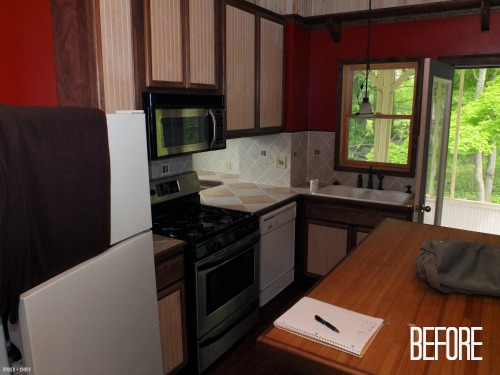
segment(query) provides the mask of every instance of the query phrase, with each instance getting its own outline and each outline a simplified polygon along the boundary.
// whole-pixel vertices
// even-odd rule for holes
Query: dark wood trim
[[[59,106],[75,106],[102,107],[103,103],[100,102],[98,74],[96,67],[96,56],[94,47],[96,40],[94,25],[93,2],[89,1],[69,0],[50,0],[51,8],[53,35],[54,41],[56,74]]]
[[[92,14],[93,16],[92,20],[92,24],[89,24],[89,29],[92,28],[93,32],[94,59],[95,63],[96,75],[96,93],[97,95],[99,108],[105,110],[106,101],[104,91],[104,83],[102,49],[101,25],[100,12],[100,0],[92,0]]]
[[[254,13],[255,17],[255,44],[254,49],[255,53],[254,58],[255,58],[254,65],[254,76],[255,80],[254,87],[254,130],[260,131],[261,124],[260,117],[260,97],[261,77],[260,73],[261,45],[261,17],[258,12]]]
[[[144,15],[144,2],[141,0],[131,0],[132,30],[132,39],[134,59],[134,69],[135,91],[135,108],[143,108],[143,99],[142,94],[145,90],[146,86],[146,59],[145,38]]]
[[[489,31],[490,12],[495,11],[500,11],[500,0],[455,0],[453,1],[439,2],[428,4],[424,4],[382,8],[372,10],[371,15],[372,23],[402,22],[422,19],[441,18],[474,14],[481,14],[481,31]],[[367,24],[369,14],[368,10],[365,11],[360,11],[304,17],[299,15],[287,15],[283,17],[284,23],[297,23],[305,25],[313,29],[328,28],[335,42],[340,42],[341,30],[342,26]]]
[[[217,0],[221,2],[219,3],[220,9],[219,13],[220,17],[219,24],[219,39],[221,42],[220,51],[216,52],[220,60],[219,67],[219,88],[218,92],[221,94],[225,94],[227,85],[226,78],[226,23],[226,4],[225,0]]]
[[[182,36],[182,50],[183,72],[183,76],[182,80],[183,82],[184,88],[188,88],[191,81],[190,52],[190,16],[189,1],[181,1],[180,9],[182,24],[181,22]]]
[[[491,5],[491,1],[489,0],[481,0],[481,12],[480,10],[481,18],[481,31],[489,31],[490,17]]]
[[[445,56],[439,57],[439,61],[446,63],[458,69],[461,68],[473,68],[496,67],[500,67],[500,54],[486,54],[484,55],[475,55]]]
[[[247,1],[241,0],[225,0],[226,4],[257,15],[261,17],[267,18],[276,22],[282,23],[284,18],[284,17],[278,14],[267,9],[254,4]]]
[[[283,132],[283,127],[279,126],[280,127],[269,127],[249,129],[237,130],[228,130],[227,134],[227,138],[230,139],[245,137],[257,136],[273,134],[278,134]],[[259,118],[260,121],[260,115]]]
[[[340,42],[341,40],[341,24],[338,20],[331,18],[330,17],[327,21],[327,27],[329,31],[334,42]]]

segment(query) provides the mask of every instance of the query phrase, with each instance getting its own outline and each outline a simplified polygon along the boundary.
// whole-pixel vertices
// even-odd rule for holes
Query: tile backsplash
[[[150,179],[155,179],[194,170],[201,170],[235,174],[239,175],[239,181],[290,187],[299,185],[312,179],[318,179],[320,183],[329,184],[337,181],[345,185],[355,186],[357,181],[357,173],[333,171],[335,140],[335,132],[328,132],[311,131],[307,132],[285,133],[233,139],[228,139],[226,149],[206,152],[155,161],[150,162]],[[403,186],[409,184],[415,186],[415,179],[386,176],[384,180],[384,189],[403,190]],[[367,177],[365,173],[364,177],[365,185]]]

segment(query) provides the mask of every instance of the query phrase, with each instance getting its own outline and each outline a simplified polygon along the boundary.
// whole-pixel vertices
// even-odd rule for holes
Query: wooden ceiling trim
[[[500,0],[456,0],[447,2],[403,6],[399,7],[374,9],[371,13],[372,22],[376,23],[393,22],[397,22],[421,19],[441,18],[453,16],[457,16],[475,14],[481,14],[481,31],[489,31],[490,15],[492,11],[500,11]],[[290,17],[286,17],[287,21],[298,22],[303,23],[314,29],[319,28],[328,28],[332,37],[335,42],[340,42],[341,32],[341,27],[348,25],[357,25],[366,24],[369,14],[369,10],[345,13],[306,17],[296,16]]]

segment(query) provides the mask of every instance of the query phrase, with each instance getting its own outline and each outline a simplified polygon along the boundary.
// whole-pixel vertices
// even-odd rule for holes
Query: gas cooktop
[[[191,247],[196,249],[197,259],[211,253],[259,230],[258,218],[251,213],[200,204],[199,192],[200,188],[198,177],[195,171],[180,175],[168,177],[150,182],[153,228],[153,233],[186,241]]]
[[[187,206],[177,206],[174,210],[166,212],[162,215],[153,219],[153,232],[164,236],[176,238],[190,242],[200,242],[223,231],[240,223],[243,223],[254,215],[253,214],[198,204],[192,204]]]

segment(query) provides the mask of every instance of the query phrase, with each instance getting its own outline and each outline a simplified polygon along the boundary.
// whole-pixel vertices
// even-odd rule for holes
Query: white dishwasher
[[[272,299],[294,280],[295,229],[296,207],[296,203],[294,202],[273,211],[260,217],[260,229],[261,233],[260,254],[260,306],[264,305]]]

